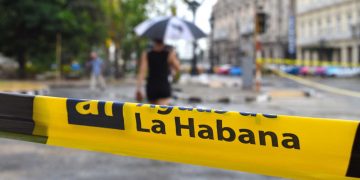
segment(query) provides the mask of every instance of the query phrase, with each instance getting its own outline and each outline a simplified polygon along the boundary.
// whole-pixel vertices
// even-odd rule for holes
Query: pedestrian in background
[[[143,82],[147,73],[146,95],[148,100],[151,104],[165,105],[169,105],[170,100],[171,96],[171,86],[169,78],[172,72],[176,73],[180,71],[180,63],[173,48],[165,45],[162,39],[156,39],[152,48],[146,52],[143,52],[142,56],[140,60],[139,70],[137,80],[137,85],[136,96],[138,101],[142,99],[143,95]]]
[[[106,84],[103,76],[104,63],[102,59],[98,57],[97,53],[95,52],[91,52],[90,55],[90,59],[87,63],[87,67],[89,67],[91,71],[90,76],[90,88],[91,90],[95,90],[98,85],[102,90],[105,89]]]

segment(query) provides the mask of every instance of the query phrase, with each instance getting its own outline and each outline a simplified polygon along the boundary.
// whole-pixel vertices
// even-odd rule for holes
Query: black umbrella
[[[194,24],[188,21],[175,17],[158,17],[151,19],[147,20],[136,26],[135,30],[136,34],[140,36],[145,37],[152,39],[182,39],[191,41],[197,39],[201,38],[206,37],[206,34]]]

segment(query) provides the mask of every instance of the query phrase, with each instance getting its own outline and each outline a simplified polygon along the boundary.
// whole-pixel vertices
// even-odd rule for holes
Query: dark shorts
[[[170,98],[171,96],[171,85],[169,83],[159,84],[152,83],[148,83],[146,87],[147,100],[152,101],[164,98]]]

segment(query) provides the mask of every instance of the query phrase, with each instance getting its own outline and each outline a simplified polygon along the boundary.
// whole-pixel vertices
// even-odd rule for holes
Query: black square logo
[[[68,121],[69,124],[89,126],[97,127],[108,128],[123,130],[125,129],[124,125],[123,110],[123,103],[99,101],[87,100],[67,99],[67,103]]]

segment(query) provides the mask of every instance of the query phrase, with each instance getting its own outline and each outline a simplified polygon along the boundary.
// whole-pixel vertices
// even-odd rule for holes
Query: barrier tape
[[[359,68],[360,66],[360,64],[353,62],[343,61],[345,62],[334,61],[328,62],[330,61],[311,60],[305,59],[306,60],[296,59],[291,59],[271,58],[258,58],[256,61],[261,64],[267,64],[286,65],[298,66],[317,67],[321,66],[324,67],[332,66],[335,67],[344,67],[351,68],[349,67],[355,68]]]
[[[358,98],[360,98],[360,92],[334,87],[319,83],[309,80],[296,76],[271,68],[267,68],[279,76],[285,78],[292,80],[296,82],[304,85],[310,87],[314,88],[328,92],[340,95]]]
[[[360,178],[360,132],[359,121],[351,121],[303,117],[223,111],[210,109],[201,109],[185,107],[177,107],[117,102],[36,96],[0,94],[0,136],[12,138],[58,146],[98,151],[108,153],[199,165],[291,178],[312,178],[333,179]]]

